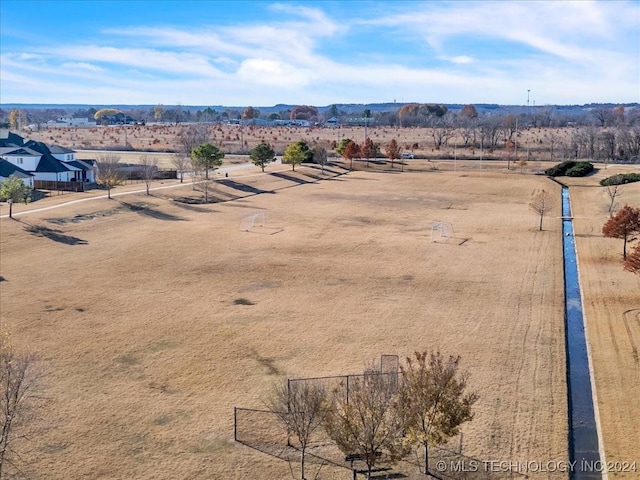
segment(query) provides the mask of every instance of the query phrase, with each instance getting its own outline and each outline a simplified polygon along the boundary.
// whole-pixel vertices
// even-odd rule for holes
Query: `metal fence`
[[[55,181],[34,180],[34,188],[37,189],[47,190],[62,191],[79,192],[83,192],[89,188],[89,184],[85,184],[84,182],[77,182]]]
[[[277,458],[290,462],[299,462],[301,453],[290,441],[289,435],[278,414],[272,411],[234,407],[234,437],[235,441]],[[429,467],[432,477],[448,480],[524,479],[528,477],[514,470],[504,471],[488,463],[462,454],[461,436],[451,440],[445,448],[433,447],[429,448]],[[399,363],[398,355],[383,355],[377,368],[364,374],[288,379],[287,383],[289,390],[303,383],[309,383],[323,387],[327,392],[342,396],[348,401],[351,388],[368,375],[376,375],[386,390],[393,391],[398,387]],[[366,464],[356,456],[346,456],[336,446],[324,429],[320,428],[315,431],[310,440],[305,457],[306,464],[326,465],[332,468],[345,469],[345,478],[357,478],[358,474],[366,472]],[[405,460],[391,466],[381,462],[384,466],[378,467],[375,478],[387,478],[424,479],[425,475],[420,471],[424,458],[423,451],[410,460]]]
[[[271,456],[292,463],[300,463],[301,452],[289,443],[287,433],[277,414],[268,410],[260,410],[234,407],[234,438],[237,442]],[[452,447],[461,441],[458,436],[450,442],[448,448],[429,447],[429,471],[433,478],[444,480],[522,480],[526,478],[543,478],[535,475],[525,475],[514,468],[509,469],[502,465],[497,465],[459,453]],[[366,464],[356,456],[346,457],[329,438],[325,431],[317,431],[305,455],[305,464],[310,465],[325,465],[335,469],[344,469],[345,479],[355,478],[366,472]],[[425,457],[417,451],[415,456],[392,465],[382,462],[376,467],[374,478],[403,478],[409,480],[424,480],[425,476],[421,471]],[[564,478],[561,476],[545,475],[545,478]]]

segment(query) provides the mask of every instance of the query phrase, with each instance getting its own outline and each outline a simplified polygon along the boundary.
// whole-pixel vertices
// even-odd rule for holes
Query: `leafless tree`
[[[191,162],[190,157],[183,153],[179,153],[173,155],[171,160],[172,164],[176,169],[178,175],[180,179],[180,183],[183,183],[184,174]]]
[[[142,155],[140,158],[140,165],[138,169],[138,172],[144,182],[146,186],[146,194],[150,196],[150,187],[151,183],[158,171],[158,158],[148,155]]]
[[[434,117],[430,119],[429,124],[431,128],[431,134],[434,144],[435,150],[440,150],[442,146],[447,144],[448,142],[454,135],[455,130],[452,121],[451,116],[449,113],[442,117]]]
[[[20,431],[24,429],[29,420],[29,406],[33,398],[32,391],[36,381],[35,367],[36,359],[35,355],[31,353],[18,351],[12,344],[9,337],[5,332],[0,332],[0,417],[2,424],[2,430],[0,436],[0,479],[6,478],[10,471],[17,469],[16,461],[18,457],[16,441],[20,438]]]
[[[321,165],[321,172],[324,176],[325,171],[324,171],[327,160],[327,152],[325,148],[321,146],[318,146],[313,149],[313,159],[314,163]]]
[[[548,191],[544,190],[540,190],[533,193],[532,200],[529,205],[530,209],[540,217],[539,227],[539,231],[542,231],[543,221],[544,216],[553,208],[555,202],[553,197]]]
[[[499,118],[491,117],[486,117],[480,122],[479,127],[479,132],[480,136],[481,144],[484,148],[489,148],[491,149],[496,148],[500,135],[500,127],[501,123]]]
[[[616,204],[615,202],[616,198],[622,195],[622,193],[620,189],[620,185],[607,185],[606,188],[607,194],[610,200],[608,211],[611,216]]]
[[[111,189],[115,186],[122,184],[123,180],[123,176],[120,163],[121,158],[118,154],[106,153],[97,155],[97,183],[106,187],[108,194],[108,198],[111,199]]]
[[[619,128],[618,139],[618,145],[620,152],[620,156],[628,160],[635,159],[637,160],[640,156],[640,125],[636,125],[632,127]]]
[[[518,160],[517,163],[520,167],[520,172],[522,175],[524,168],[528,163],[526,158],[522,158]]]
[[[473,419],[472,407],[479,397],[475,392],[466,392],[468,381],[468,373],[460,371],[460,357],[446,357],[439,353],[415,352],[415,359],[406,358],[407,367],[401,367],[402,380],[399,392],[399,403],[405,429],[405,437],[407,441],[424,449],[423,473],[428,474],[429,446],[442,444],[449,438],[458,434],[461,424]]]
[[[478,122],[476,118],[463,118],[461,122],[461,129],[460,133],[462,137],[465,148],[470,145],[475,145],[477,133],[477,124]]]
[[[614,160],[615,154],[616,140],[615,133],[609,129],[604,131],[600,132],[597,138],[598,144],[598,149],[601,153],[600,157],[604,157],[605,163],[605,170],[607,166],[607,163]]]
[[[209,126],[205,124],[192,124],[182,130],[180,137],[180,153],[190,158],[192,152],[196,147],[209,142],[210,135],[209,132]]]
[[[507,115],[502,118],[502,120],[500,125],[500,129],[502,134],[503,140],[506,144],[512,140],[517,128],[517,118],[513,115]]]
[[[613,117],[613,111],[611,108],[602,106],[603,107],[598,107],[591,110],[591,114],[597,122],[599,126],[604,127],[612,123]]]
[[[554,153],[557,148],[561,142],[561,138],[556,134],[552,132],[552,133],[549,134],[548,141],[549,146],[550,150],[550,160],[553,161],[554,159]]]
[[[301,479],[305,480],[305,455],[313,434],[321,427],[327,393],[321,384],[310,381],[286,381],[276,385],[271,397],[268,401],[267,406],[278,418],[286,430],[290,443],[293,435],[301,453]]]

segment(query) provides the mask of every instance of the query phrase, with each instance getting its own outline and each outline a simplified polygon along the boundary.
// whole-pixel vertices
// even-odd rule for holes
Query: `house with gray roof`
[[[12,176],[22,179],[25,185],[27,185],[33,189],[33,174],[24,170],[8,161],[0,158],[0,182]]]
[[[81,161],[76,158],[76,152],[67,148],[56,145],[49,147],[45,143],[31,140],[25,142],[23,138],[10,132],[0,132],[0,158],[12,164],[22,170],[31,174],[34,188],[56,189],[67,187],[66,183],[73,183],[77,185],[69,185],[67,189],[77,191],[83,191],[85,187],[96,182],[97,169],[94,161]],[[52,186],[48,182],[54,182]]]

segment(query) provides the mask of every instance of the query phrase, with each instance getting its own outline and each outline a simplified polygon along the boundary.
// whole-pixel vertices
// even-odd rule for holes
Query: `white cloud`
[[[83,62],[65,62],[60,65],[62,68],[70,70],[84,70],[94,72],[101,72],[105,69],[89,63]]]
[[[268,59],[252,58],[243,61],[238,69],[237,74],[241,79],[249,83],[255,83],[269,85],[274,85],[284,87],[300,87],[308,85],[312,76],[310,72],[299,69],[289,64]]]
[[[472,63],[475,61],[471,57],[463,55],[453,57],[445,59],[451,62],[451,63],[458,64],[467,64]]]
[[[281,14],[279,21],[228,25],[195,25],[189,28],[167,27],[129,27],[99,31],[89,45],[49,43],[25,52],[3,52],[0,63],[3,101],[28,101],[28,85],[37,85],[39,97],[56,92],[69,103],[150,103],[180,101],[184,104],[245,104],[371,102],[395,98],[414,101],[517,103],[528,88],[541,97],[540,103],[585,103],[595,101],[638,101],[639,64],[637,19],[640,14],[640,5],[635,2],[537,2],[418,2],[385,4],[385,12],[359,12],[370,17],[337,16],[331,19],[323,9],[282,3],[268,7]],[[330,51],[337,43],[343,47],[339,56]],[[36,79],[21,86],[22,78]]]

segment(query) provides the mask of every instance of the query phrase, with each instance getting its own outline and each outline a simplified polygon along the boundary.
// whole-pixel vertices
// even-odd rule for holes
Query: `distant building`
[[[87,127],[96,126],[96,121],[91,121],[87,118],[71,117],[67,116],[65,117],[58,117],[55,121],[51,121],[47,122],[47,126],[62,127]]]

